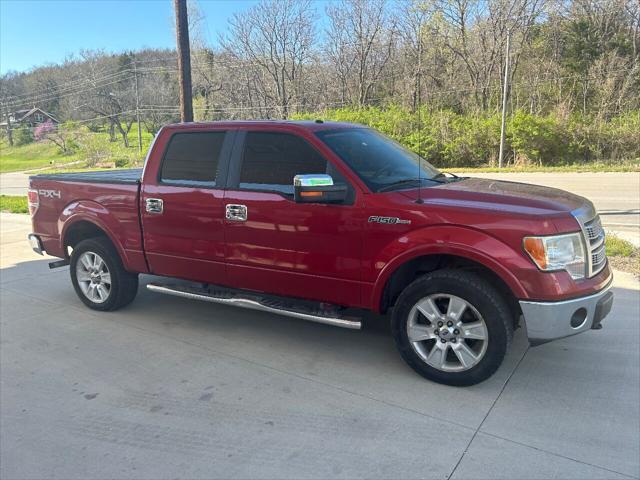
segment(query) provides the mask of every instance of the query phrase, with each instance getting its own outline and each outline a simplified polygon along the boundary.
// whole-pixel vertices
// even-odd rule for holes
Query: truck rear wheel
[[[82,302],[90,308],[101,311],[112,311],[120,308],[130,303],[136,297],[138,286],[138,275],[125,271],[117,251],[108,239],[104,237],[97,237],[79,242],[73,250],[70,263],[70,269],[71,279],[75,290]]]
[[[508,306],[499,292],[479,276],[467,271],[457,270],[439,270],[420,277],[404,289],[394,308],[392,318],[392,329],[395,341],[402,357],[408,365],[425,378],[447,385],[464,386],[476,384],[490,377],[500,367],[513,335],[513,324]]]

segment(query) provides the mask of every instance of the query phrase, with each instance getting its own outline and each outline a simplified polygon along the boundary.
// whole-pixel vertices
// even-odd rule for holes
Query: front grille
[[[599,237],[604,235],[603,229],[600,222],[599,217],[597,217],[585,226],[585,230],[590,241],[594,240],[599,238]]]
[[[600,218],[596,215],[593,219],[585,223],[584,228],[588,250],[589,260],[589,277],[594,276],[602,270],[606,264],[605,232],[601,224]]]
[[[596,268],[605,262],[606,258],[605,246],[603,245],[595,251],[593,251],[591,255],[593,268],[594,270],[598,270]]]

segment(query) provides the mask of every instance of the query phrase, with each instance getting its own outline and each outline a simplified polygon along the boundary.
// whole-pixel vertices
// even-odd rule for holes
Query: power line
[[[49,94],[49,96],[41,96],[18,102],[6,102],[9,107],[14,109],[21,106],[29,105],[33,106],[34,103],[46,103],[52,101],[59,100],[83,94],[85,93],[112,85],[124,82],[127,79],[123,78],[106,83],[98,83],[86,88],[76,90],[61,94],[53,93]]]
[[[89,84],[104,80],[131,72],[131,69],[126,69],[113,74],[106,75],[97,79],[85,78],[69,82],[65,82],[65,84],[61,86],[57,85],[54,87],[50,87],[37,90],[24,94],[19,95],[7,96],[7,100],[20,100],[24,98],[40,95],[47,95],[51,93],[62,93],[66,90],[77,88],[82,86],[85,84]]]

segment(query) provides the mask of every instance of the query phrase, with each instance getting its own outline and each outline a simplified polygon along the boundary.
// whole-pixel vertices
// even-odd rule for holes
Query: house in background
[[[39,108],[35,107],[31,109],[19,110],[10,114],[9,119],[12,127],[23,126],[34,127],[44,122],[49,121],[56,125],[60,122],[51,114]],[[8,122],[4,117],[2,122],[0,122],[0,127],[6,127]]]

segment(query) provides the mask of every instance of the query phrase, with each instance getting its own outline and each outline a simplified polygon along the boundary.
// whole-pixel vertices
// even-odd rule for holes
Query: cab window
[[[287,194],[293,194],[293,180],[296,175],[303,174],[311,174],[332,173],[331,165],[310,145],[303,139],[295,135],[276,132],[248,132],[245,139],[240,174],[240,189],[272,190]],[[337,175],[333,173],[335,183]]]
[[[177,133],[172,136],[164,156],[161,167],[160,180],[163,183],[189,185],[198,185],[215,186],[216,178],[220,156],[225,136],[225,131],[216,131],[214,132],[199,132]]]

